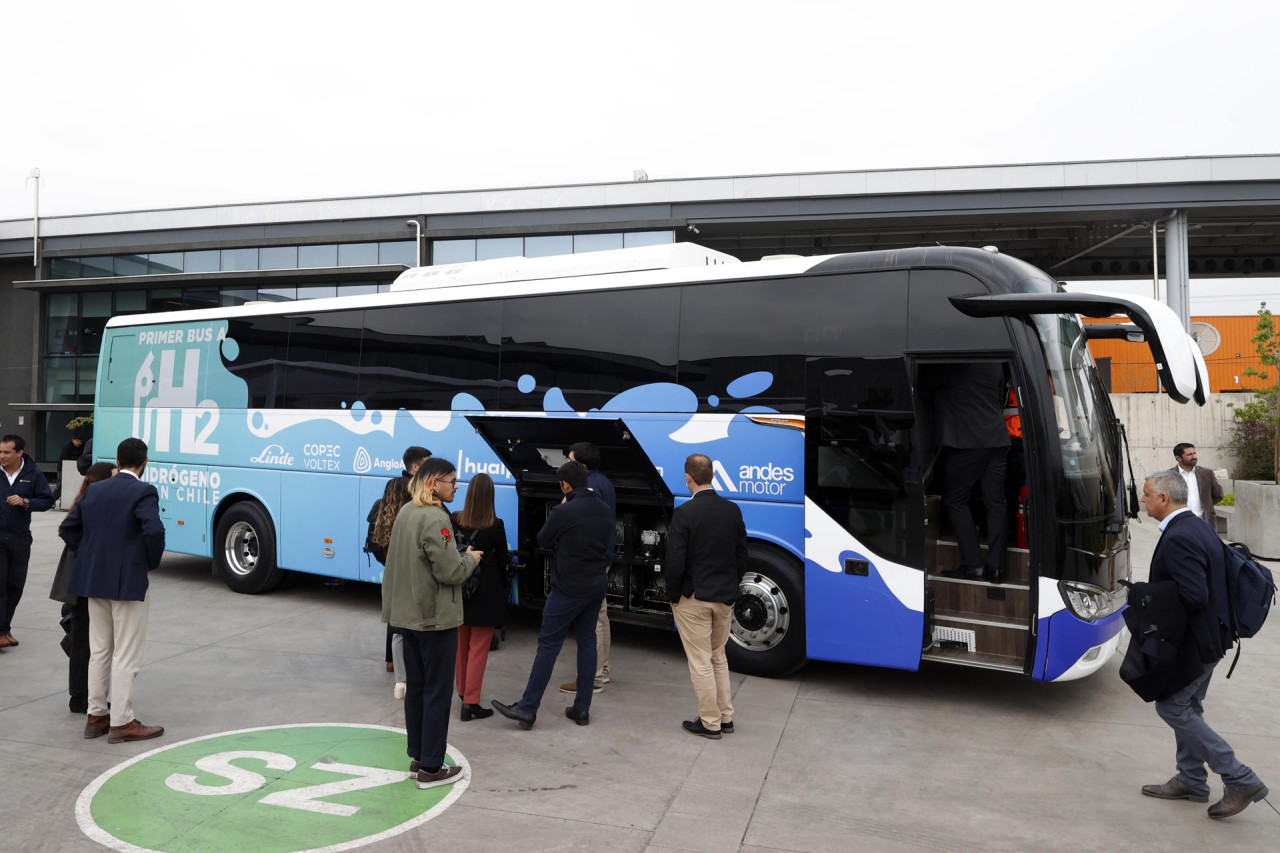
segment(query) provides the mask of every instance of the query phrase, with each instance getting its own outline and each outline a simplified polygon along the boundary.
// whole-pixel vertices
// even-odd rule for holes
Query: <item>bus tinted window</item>
[[[555,295],[507,300],[504,310],[501,405],[502,409],[543,411],[546,392],[551,388],[560,388],[569,407],[580,411],[602,406],[620,392],[644,384],[676,381],[677,337],[680,291],[675,288],[651,289]],[[532,376],[535,384],[527,394],[520,390],[521,376]],[[565,409],[564,404],[546,399],[545,410]]]
[[[357,371],[360,361],[361,332],[364,312],[358,310],[291,317],[285,388],[284,408],[337,408],[343,405],[349,407],[356,401],[358,390]]]
[[[223,360],[230,372],[245,381],[248,386],[248,407],[253,408],[275,408],[283,404],[289,320],[278,314],[240,319],[234,318],[228,320],[228,337],[236,342],[238,351],[234,361],[227,361],[224,348]]]
[[[910,274],[910,308],[911,320],[908,346],[912,351],[1007,350],[1012,347],[1004,318],[973,318],[961,313],[948,301],[950,296],[985,294],[989,289],[980,280],[962,272],[950,270],[913,270]]]
[[[773,374],[773,383],[752,401],[785,412],[803,411],[805,357],[901,354],[906,335],[906,273],[894,272],[729,283],[686,288],[682,304],[680,382],[694,389],[707,410],[715,410],[705,403],[710,396],[724,397],[731,382],[743,374],[761,371]]]
[[[454,407],[454,396],[463,392],[473,395],[485,409],[496,408],[499,367],[499,334],[501,302],[485,302],[398,306],[365,310],[365,327],[360,372],[359,397],[368,408],[449,410]]]

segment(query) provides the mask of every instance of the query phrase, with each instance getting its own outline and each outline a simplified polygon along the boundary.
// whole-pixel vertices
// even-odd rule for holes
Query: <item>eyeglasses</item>
[[[456,477],[448,480],[444,479],[438,480],[439,484],[446,485],[456,485],[457,481]]]

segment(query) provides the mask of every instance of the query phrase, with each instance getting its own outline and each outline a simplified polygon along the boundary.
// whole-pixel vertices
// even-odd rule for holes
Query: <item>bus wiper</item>
[[[1140,513],[1137,508],[1139,504],[1127,437],[1127,431],[1124,424],[1117,419],[1116,423],[1119,427],[1120,434],[1124,444],[1125,454],[1129,474],[1128,487],[1128,500],[1125,514],[1127,518],[1134,519],[1141,523]]]

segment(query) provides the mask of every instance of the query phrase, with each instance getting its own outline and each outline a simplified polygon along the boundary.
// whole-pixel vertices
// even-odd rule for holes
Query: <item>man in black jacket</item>
[[[1155,703],[1158,715],[1174,730],[1177,747],[1177,774],[1165,783],[1143,786],[1142,794],[1158,798],[1207,802],[1209,790],[1205,765],[1221,776],[1225,785],[1224,797],[1207,810],[1211,818],[1227,818],[1268,795],[1268,790],[1255,773],[1237,759],[1230,745],[1204,721],[1202,705],[1213,670],[1232,643],[1226,575],[1221,540],[1205,521],[1187,509],[1187,483],[1175,471],[1163,471],[1145,480],[1143,498],[1148,515],[1158,521],[1162,535],[1151,560],[1150,583],[1173,581],[1186,612],[1187,626],[1177,652],[1180,664],[1203,664],[1203,674]]]
[[[19,435],[5,435],[0,441],[0,468],[5,476],[0,481],[0,648],[19,646],[11,632],[11,622],[25,586],[32,543],[30,528],[31,513],[46,511],[53,505],[54,499],[48,483],[36,464],[24,454],[25,440]]]
[[[712,461],[704,454],[692,454],[685,462],[685,482],[693,497],[675,510],[669,530],[666,571],[669,595],[675,620],[687,656],[691,680],[698,699],[699,717],[682,723],[687,732],[714,740],[733,731],[733,711],[725,647],[729,636],[733,604],[740,596],[740,584],[747,567],[747,548],[745,527],[739,506],[719,496],[712,486]]]
[[[570,460],[559,467],[557,474],[564,497],[561,504],[552,510],[537,537],[540,548],[554,549],[550,589],[544,608],[537,653],[523,696],[519,702],[508,705],[495,700],[490,705],[502,715],[517,721],[523,730],[531,729],[561,647],[570,627],[574,630],[577,647],[577,689],[574,704],[565,709],[566,716],[583,726],[588,725],[596,663],[596,620],[606,592],[610,542],[615,533],[614,515],[600,497],[588,487],[587,470],[579,463]]]

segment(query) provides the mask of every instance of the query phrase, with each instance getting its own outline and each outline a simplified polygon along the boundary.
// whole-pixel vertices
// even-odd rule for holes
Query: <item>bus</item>
[[[670,626],[672,617],[662,568],[670,513],[687,498],[683,462],[694,451],[712,458],[715,489],[741,507],[749,538],[749,565],[734,609],[729,658],[739,672],[781,677],[812,659],[916,670],[924,660],[1001,670],[1044,681],[1074,679],[1098,670],[1117,649],[1129,569],[1127,519],[1137,511],[1122,474],[1121,430],[1092,362],[1080,316],[1128,318],[1094,332],[1147,341],[1166,394],[1202,404],[1208,384],[1203,359],[1169,308],[1151,299],[1071,293],[1039,269],[992,249],[940,247],[744,262],[690,243],[572,256],[409,268],[386,293],[112,318],[104,333],[95,407],[99,452],[132,435],[151,448],[144,480],[157,485],[169,551],[211,557],[224,581],[238,593],[265,593],[289,571],[378,583],[383,569],[363,552],[367,511],[400,469],[403,449],[419,445],[457,465],[460,509],[468,480],[484,471],[497,485],[497,509],[512,537],[512,602],[537,608],[547,596],[552,555],[536,546],[536,532],[560,497],[555,471],[574,441],[594,442],[617,492],[617,546],[605,602],[614,620]],[[957,542],[941,509],[934,387],[964,364],[1001,370],[1022,428],[1010,453],[1019,535],[1009,543],[1006,576],[993,583],[943,574],[959,563]]]

